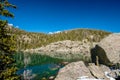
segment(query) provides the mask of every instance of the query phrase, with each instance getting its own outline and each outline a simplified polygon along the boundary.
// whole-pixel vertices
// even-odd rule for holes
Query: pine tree
[[[8,24],[7,20],[0,20],[0,80],[19,80],[19,78],[16,74],[16,72],[17,68],[15,67],[14,62],[15,62],[13,58],[13,54],[15,51],[15,46],[14,35],[12,35],[10,31],[10,27],[7,26]],[[0,0],[0,17],[2,16],[9,17],[13,17],[15,16],[6,9],[6,8],[13,7],[11,8],[16,8],[16,7],[8,2],[8,0]]]

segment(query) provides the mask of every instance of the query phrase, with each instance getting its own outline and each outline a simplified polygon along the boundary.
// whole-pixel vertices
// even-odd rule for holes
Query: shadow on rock
[[[101,64],[107,65],[110,66],[111,64],[110,60],[108,59],[106,53],[104,49],[97,45],[96,44],[95,48],[92,48],[91,51],[91,58],[93,63],[98,64],[96,63],[97,59],[96,57],[98,57],[98,63]]]

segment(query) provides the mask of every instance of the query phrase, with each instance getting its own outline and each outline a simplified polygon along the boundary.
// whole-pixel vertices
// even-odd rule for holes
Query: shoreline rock
[[[64,67],[59,70],[58,74],[55,79],[56,80],[62,80],[60,79],[65,80],[81,80],[82,76],[84,79],[97,80],[110,80],[110,77],[114,79],[115,80],[116,76],[115,71],[110,70],[110,68],[104,65],[97,66],[93,63],[89,63],[89,64],[87,67],[83,61],[76,61],[78,62],[74,62],[70,63]]]
[[[95,47],[95,49],[94,47],[91,51],[91,55],[93,63],[95,60],[96,62],[96,56],[100,57],[99,58],[99,63],[107,65],[111,65],[112,62],[114,64],[119,63],[120,65],[120,34],[112,34],[110,35],[99,42]]]
[[[55,79],[56,80],[62,80],[60,79],[65,80],[78,80],[76,79],[80,76],[85,76],[85,75],[91,78],[94,78],[91,74],[89,70],[85,65],[83,61],[79,61],[77,62],[73,62],[67,65],[61,69],[60,70],[58,74]]]

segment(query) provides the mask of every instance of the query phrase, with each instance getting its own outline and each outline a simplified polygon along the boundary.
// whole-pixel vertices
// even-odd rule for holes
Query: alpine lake
[[[62,64],[65,62],[72,62],[76,61],[81,60],[81,57],[78,58],[80,59],[66,59],[54,58],[46,55],[42,55],[35,53],[30,54],[30,53],[17,52],[16,54],[15,52],[14,58],[16,61],[17,67],[18,69],[17,74],[20,75],[22,80],[49,80],[50,76],[51,77],[55,78],[60,68],[64,67],[66,64]]]

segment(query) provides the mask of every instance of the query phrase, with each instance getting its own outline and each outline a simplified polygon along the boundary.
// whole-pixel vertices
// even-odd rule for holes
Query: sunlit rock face
[[[86,57],[90,57],[90,48],[96,44],[94,41],[94,43],[92,42],[93,43],[90,42],[86,39],[82,41],[75,41],[67,40],[55,42],[45,46],[39,48],[28,50],[25,51],[27,52],[36,53],[45,54],[53,57],[64,58],[68,57],[72,55],[81,55],[85,57],[86,55]]]
[[[56,78],[54,79],[57,80],[62,80],[60,79],[65,80],[77,80],[78,77],[83,76],[88,76],[89,78],[93,78],[94,80],[94,78],[91,74],[89,70],[85,65],[83,61],[77,61],[79,62],[74,62],[67,65],[63,68],[61,69],[60,70]]]
[[[101,42],[97,45],[96,46],[96,47],[91,50],[91,53],[93,61],[96,61],[95,57],[98,56],[99,58],[100,63],[106,64],[109,63],[120,63],[120,33],[115,33],[117,34],[112,34],[100,41]]]
[[[116,80],[114,79],[118,76],[115,71],[112,70],[108,67],[104,65],[102,65],[98,66],[93,63],[90,63],[86,66],[84,62],[82,61],[77,61],[79,62],[74,62],[70,63],[61,69],[59,70],[58,74],[55,79],[56,80]]]

